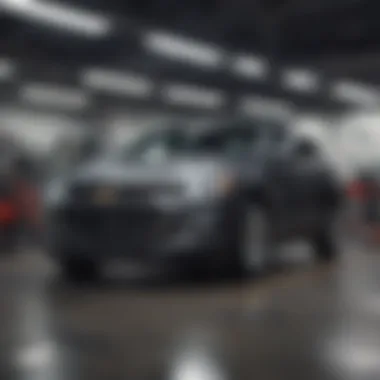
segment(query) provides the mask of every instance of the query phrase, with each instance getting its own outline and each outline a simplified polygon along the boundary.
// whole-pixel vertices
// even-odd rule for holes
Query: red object
[[[13,205],[11,201],[7,201],[3,200],[4,201],[0,201],[0,223],[3,224],[8,224],[12,223],[17,220],[17,214],[15,206]]]
[[[367,187],[365,183],[361,181],[353,181],[352,183],[348,185],[347,192],[349,198],[355,200],[364,200],[366,197],[367,191]]]
[[[371,242],[372,243],[377,245],[380,244],[380,226],[376,225],[378,226],[372,226],[368,227],[370,240]]]
[[[28,224],[36,226],[39,224],[41,211],[39,193],[36,187],[29,183],[21,181],[16,185],[17,191],[16,193],[18,208],[20,212],[20,217],[28,223]]]

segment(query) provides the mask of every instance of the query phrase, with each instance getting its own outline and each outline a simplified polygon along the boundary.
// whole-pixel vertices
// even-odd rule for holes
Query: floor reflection
[[[200,329],[194,329],[188,333],[188,337],[178,344],[175,349],[175,353],[171,359],[168,379],[173,380],[192,380],[196,379],[203,380],[229,380],[226,370],[222,365],[221,358],[217,356],[218,348],[213,345],[211,340],[207,338],[210,333],[209,331]]]
[[[343,380],[380,379],[380,299],[377,293],[379,285],[380,256],[359,252],[356,248],[347,251],[340,262],[331,266],[311,266],[258,281],[249,281],[245,284],[195,285],[184,288],[175,285],[152,289],[131,287],[127,284],[107,289],[93,288],[75,289],[62,286],[58,292],[52,289],[46,264],[39,266],[32,257],[8,259],[6,265],[0,262],[1,296],[0,331],[0,378],[27,380],[146,380],[249,380],[256,378],[268,380],[287,379]]]
[[[14,321],[17,325],[17,337],[15,337],[15,345],[13,349],[13,358],[12,362],[18,374],[20,379],[37,380],[49,379],[62,380],[67,380],[71,378],[71,374],[69,372],[71,365],[58,339],[56,329],[53,309],[46,292],[46,283],[39,281],[34,288],[27,288],[19,295],[17,311],[14,317]]]

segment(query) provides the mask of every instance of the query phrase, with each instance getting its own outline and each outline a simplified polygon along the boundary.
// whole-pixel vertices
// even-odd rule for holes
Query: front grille
[[[165,184],[141,185],[130,185],[121,187],[109,185],[96,185],[76,185],[71,188],[70,195],[73,202],[80,203],[87,203],[92,201],[95,196],[96,192],[105,188],[109,188],[116,192],[118,200],[126,203],[137,202],[149,202],[154,196],[162,194],[166,196],[177,196],[181,194],[182,189],[179,185]]]
[[[177,228],[180,221],[172,216],[161,215],[158,211],[151,209],[131,209],[119,208],[109,209],[87,208],[85,209],[75,209],[65,210],[61,216],[62,221],[69,229],[73,235],[79,236],[92,244],[97,250],[108,251],[115,253],[140,253],[153,247],[160,244],[167,236]]]
[[[76,185],[77,186],[72,186],[70,190],[70,196],[73,200],[78,201],[83,201],[87,199],[92,195],[92,187],[88,186],[84,186]]]

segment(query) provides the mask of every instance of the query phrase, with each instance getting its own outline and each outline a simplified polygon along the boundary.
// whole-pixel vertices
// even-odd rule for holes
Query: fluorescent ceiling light
[[[73,32],[95,37],[100,37],[109,33],[112,27],[112,23],[108,18],[88,12],[80,10],[64,5],[41,0],[0,0],[0,9],[4,10],[21,17],[35,22],[42,23]]]
[[[85,108],[88,104],[88,99],[85,93],[72,89],[58,87],[39,84],[30,84],[21,88],[19,95],[23,100],[33,104],[75,110]]]
[[[15,72],[15,68],[12,62],[8,59],[3,58],[5,59],[0,59],[0,80],[5,80],[9,79],[13,76]]]
[[[269,69],[268,62],[264,58],[252,56],[239,56],[234,59],[231,70],[236,74],[240,76],[248,78],[261,79],[265,78],[267,76]]]
[[[338,100],[346,102],[357,105],[366,106],[375,106],[379,105],[380,96],[380,92],[376,89],[370,86],[365,85],[360,83],[348,81],[342,81],[334,84],[331,89],[331,96]]]
[[[168,58],[180,60],[190,64],[197,64],[204,67],[217,67],[221,65],[223,60],[223,54],[222,50],[215,46],[201,43],[192,39],[182,37],[163,32],[147,32],[143,38],[143,45],[148,50]]]
[[[219,108],[225,103],[226,99],[225,94],[221,91],[208,89],[192,86],[178,84],[176,85],[172,85],[165,87],[162,91],[162,96],[165,101],[171,104],[178,105],[183,105],[202,108]]]
[[[82,84],[92,89],[120,95],[139,97],[148,97],[152,92],[154,88],[153,82],[147,78],[131,73],[119,73],[103,70],[93,69],[84,72],[82,76]]]
[[[300,69],[290,69],[283,72],[282,77],[282,83],[285,88],[299,92],[313,92],[318,90],[320,80],[318,74],[314,72],[308,70]]]

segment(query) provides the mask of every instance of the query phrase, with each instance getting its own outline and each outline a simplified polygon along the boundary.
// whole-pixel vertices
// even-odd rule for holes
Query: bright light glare
[[[208,362],[202,359],[201,355],[193,355],[193,357],[187,357],[174,368],[171,378],[173,380],[223,380],[222,374]]]
[[[353,337],[342,342],[335,347],[331,347],[331,350],[327,350],[328,360],[331,361],[331,365],[337,373],[348,374],[352,374],[354,378],[361,378],[361,376],[376,375],[380,375],[380,351],[371,344],[367,344],[364,342],[359,342]]]
[[[40,342],[42,343],[35,344],[20,351],[16,357],[16,366],[29,370],[37,369],[46,368],[52,365],[55,361],[57,357],[57,350],[55,346],[49,342]]]
[[[148,97],[152,92],[154,87],[152,82],[147,78],[131,73],[118,73],[110,71],[93,69],[84,72],[82,76],[82,83],[89,88],[115,94],[122,95],[140,97]]]
[[[176,353],[173,358],[169,375],[169,380],[225,380],[226,378],[225,373],[217,356],[212,355],[209,345],[207,341],[208,336],[202,336],[198,342],[199,337],[195,338],[190,338],[184,345],[183,343],[176,348]]]
[[[97,15],[60,4],[52,3],[46,1],[32,0],[0,0],[0,8],[6,11],[26,19],[60,28],[69,31],[95,37],[100,37],[109,33],[112,27],[111,21],[107,18],[103,16]]]
[[[80,109],[88,105],[88,100],[85,94],[76,90],[39,84],[30,84],[20,88],[20,96],[23,100],[34,104],[69,109]]]
[[[0,79],[10,79],[14,74],[15,70],[13,65],[11,61],[7,59],[0,59]]]
[[[331,89],[331,96],[341,101],[347,102],[353,104],[365,106],[376,106],[379,104],[380,94],[377,90],[369,86],[359,83],[347,81],[342,81],[334,84]]]
[[[220,91],[207,89],[194,86],[182,85],[170,85],[162,90],[162,96],[165,101],[171,104],[178,105],[182,105],[198,107],[205,108],[218,108],[222,106],[225,102],[225,95]]]
[[[265,78],[268,73],[269,69],[268,62],[264,59],[259,57],[249,56],[240,56],[235,58],[232,64],[232,71],[236,74],[243,77],[250,78],[261,79]]]
[[[284,87],[298,92],[313,92],[317,90],[319,86],[319,78],[317,74],[313,72],[306,70],[299,70],[293,69],[291,70],[286,70],[283,74],[282,78],[282,82]]]
[[[178,36],[163,32],[148,32],[143,39],[143,44],[147,50],[166,57],[183,61],[187,63],[197,64],[204,67],[217,67],[221,65],[223,58],[223,52],[219,48],[212,45],[204,44],[191,39]]]

